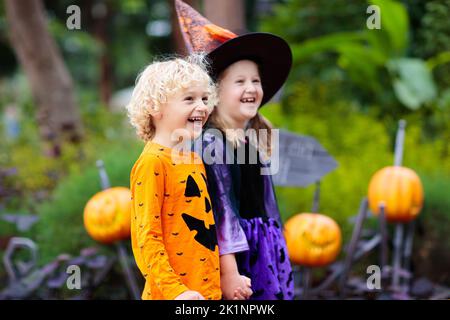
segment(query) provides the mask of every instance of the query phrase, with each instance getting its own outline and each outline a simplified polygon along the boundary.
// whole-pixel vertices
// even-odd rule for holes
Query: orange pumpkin
[[[399,166],[390,166],[382,169],[375,173],[371,179],[368,190],[368,198],[371,211],[378,216],[379,212],[379,207],[382,202],[385,206],[385,215],[387,220],[391,222],[408,222],[416,218],[423,206],[423,188],[419,177],[414,171],[408,168]]]
[[[311,267],[317,267],[326,265],[334,261],[339,253],[341,248],[341,232],[339,227],[334,220],[324,215],[315,213],[301,213],[290,218],[285,224],[285,229],[284,233],[290,258],[293,263]]]
[[[97,193],[87,203],[84,210],[84,225],[89,235],[94,239],[105,244],[109,244],[119,240],[128,238],[130,235],[131,192],[128,188],[122,187],[113,187]]]

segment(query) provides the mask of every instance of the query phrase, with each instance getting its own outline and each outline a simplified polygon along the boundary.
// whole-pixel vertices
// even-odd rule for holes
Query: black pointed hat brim
[[[268,33],[248,33],[229,40],[212,51],[207,55],[211,64],[212,75],[217,79],[222,71],[232,64],[240,60],[252,60],[258,64],[260,73],[263,91],[263,98],[260,106],[265,104],[275,95],[285,82],[289,74],[292,64],[292,53],[290,48],[286,41],[275,35]]]

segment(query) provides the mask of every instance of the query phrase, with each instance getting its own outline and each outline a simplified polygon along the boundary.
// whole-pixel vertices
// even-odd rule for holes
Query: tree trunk
[[[110,2],[106,1],[98,2],[99,1],[90,0],[87,5],[82,7],[87,7],[89,11],[91,20],[91,32],[97,41],[100,43],[102,52],[100,58],[99,64],[100,68],[100,74],[99,85],[101,102],[107,107],[109,107],[109,103],[111,98],[113,85],[113,66],[111,60],[111,56],[109,48],[111,39],[108,33],[108,28],[109,22],[113,14]]]
[[[219,26],[227,29],[237,34],[243,34],[246,32],[245,13],[245,8],[243,0],[229,0],[225,1],[221,0],[204,0],[204,13],[205,17],[213,23]]]
[[[41,0],[5,0],[6,15],[9,28],[9,38],[20,63],[28,79],[37,108],[36,114],[41,136],[49,146],[48,155],[56,157],[60,155],[62,142],[67,141],[75,143],[80,141],[82,134],[82,126],[78,110],[76,105],[72,80],[54,40],[48,30],[44,7]]]

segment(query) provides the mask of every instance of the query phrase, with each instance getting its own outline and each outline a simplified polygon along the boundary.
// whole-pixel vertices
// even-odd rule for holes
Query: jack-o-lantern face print
[[[209,250],[214,251],[218,243],[217,242],[215,224],[209,224],[204,220],[200,218],[204,213],[208,214],[212,214],[211,210],[212,210],[210,201],[208,197],[209,196],[205,196],[204,205],[204,212],[198,212],[198,217],[186,213],[182,213],[181,216],[186,225],[191,232],[196,231],[194,238],[197,242]],[[186,202],[190,203],[192,199],[189,199],[195,197],[202,198],[202,190],[198,186],[192,174],[188,176],[186,180],[186,185],[184,195],[186,198]]]

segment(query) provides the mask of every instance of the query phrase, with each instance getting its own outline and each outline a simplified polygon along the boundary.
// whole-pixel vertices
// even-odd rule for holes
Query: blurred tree
[[[60,156],[62,141],[74,143],[80,142],[82,135],[82,126],[77,105],[76,106],[72,80],[59,51],[53,39],[48,30],[44,9],[42,1],[23,1],[5,0],[6,15],[10,30],[9,38],[20,63],[26,74],[37,106],[37,120],[42,138],[49,147],[47,154],[54,157]]]
[[[110,42],[110,34],[108,31],[108,26],[113,14],[110,1],[99,1],[89,0],[86,6],[87,9],[90,14],[90,22],[94,38],[101,44],[101,54],[99,58],[100,77],[99,82],[100,97],[101,102],[108,107],[112,92],[113,71],[112,68],[111,55],[108,49]]]
[[[263,15],[260,21],[261,29],[281,35],[289,42],[298,42],[339,31],[349,31],[359,29],[365,22],[366,17],[365,12],[367,5],[364,1],[358,0],[336,0],[332,1],[324,0],[278,0],[279,4],[274,5],[272,10]]]
[[[81,30],[70,30],[66,29],[67,7],[74,3],[70,0],[61,0],[57,1],[45,0],[45,6],[49,20],[49,29],[62,51],[63,57],[75,81],[81,108],[88,106],[89,110],[101,106],[112,107],[106,102],[115,102],[110,100],[111,93],[132,85],[141,69],[151,60],[152,56],[165,54],[172,51],[170,35],[170,13],[168,0],[81,0],[76,2],[81,10]],[[103,104],[98,104],[99,99]]]
[[[421,17],[421,27],[418,31],[418,43],[415,49],[416,54],[426,59],[437,55],[442,52],[450,52],[450,0],[435,0],[433,1],[428,1],[425,5],[425,11]],[[447,64],[436,70],[435,74],[442,88],[446,88],[450,87],[450,64]]]
[[[206,18],[215,24],[225,28],[237,34],[241,34],[246,33],[245,8],[243,0],[230,0],[226,1],[216,0],[205,0],[204,3],[204,13]]]

